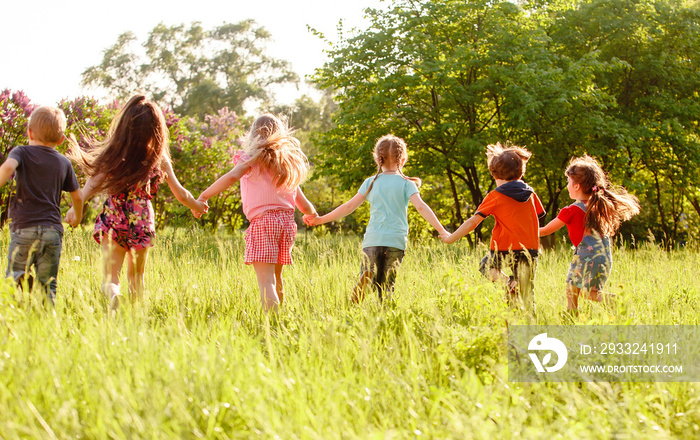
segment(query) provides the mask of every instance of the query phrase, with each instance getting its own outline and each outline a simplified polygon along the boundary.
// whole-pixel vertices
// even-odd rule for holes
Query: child
[[[561,210],[557,217],[540,230],[540,236],[546,236],[558,230],[563,226],[567,226],[569,236],[576,249],[566,280],[567,310],[574,315],[578,310],[578,299],[582,289],[586,292],[589,299],[600,303],[608,296],[602,292],[612,266],[612,257],[610,247],[610,237],[614,235],[622,222],[639,213],[639,203],[637,198],[622,189],[616,191],[612,189],[603,171],[595,159],[586,155],[582,157],[572,159],[566,171],[568,193],[575,203]]]
[[[252,264],[256,273],[262,304],[266,312],[277,311],[284,298],[282,273],[284,266],[292,263],[291,253],[297,230],[294,215],[295,205],[303,214],[315,214],[315,209],[298,186],[306,177],[309,167],[307,159],[300,147],[299,140],[292,136],[292,131],[275,115],[263,114],[255,120],[244,144],[244,150],[234,154],[234,168],[216,181],[199,196],[199,200],[205,202],[240,181],[243,211],[250,223],[245,236],[245,264]]]
[[[355,211],[366,199],[370,204],[370,218],[362,244],[364,255],[361,277],[354,290],[352,301],[357,303],[363,300],[365,288],[371,283],[376,286],[381,302],[384,293],[388,296],[392,294],[397,271],[402,261],[406,247],[409,228],[407,214],[408,202],[412,202],[420,214],[441,234],[448,234],[429,206],[421,199],[418,188],[421,183],[420,179],[406,177],[402,171],[408,157],[405,140],[392,135],[385,135],[377,140],[373,154],[377,169],[375,176],[366,179],[354,197],[331,212],[321,217],[305,216],[303,221],[312,226],[322,224],[340,219]]]
[[[126,256],[130,298],[133,302],[141,297],[144,289],[144,275],[147,256],[155,234],[154,213],[151,200],[157,193],[159,185],[164,178],[178,201],[195,212],[202,213],[208,209],[205,203],[196,200],[179,182],[175,176],[169,156],[168,131],[162,111],[156,103],[149,101],[142,95],[136,95],[129,100],[114,120],[107,138],[99,147],[87,153],[78,149],[74,156],[82,165],[89,178],[82,190],[82,203],[97,193],[105,192],[109,196],[96,220],[93,237],[102,245],[104,261],[104,278],[103,289],[112,310],[116,310],[121,300],[119,275]],[[72,222],[81,218],[78,211],[69,210],[65,221]]]
[[[487,162],[489,170],[496,182],[497,189],[487,194],[474,215],[466,221],[451,235],[442,237],[445,243],[452,243],[468,234],[489,215],[494,215],[495,222],[490,245],[491,252],[481,262],[480,271],[493,282],[499,281],[507,284],[509,291],[508,299],[510,304],[517,299],[521,306],[531,313],[534,311],[533,281],[539,246],[539,219],[545,215],[544,209],[533,189],[521,180],[525,172],[527,162],[532,155],[526,149],[514,146],[505,147],[498,143],[487,147]],[[503,265],[509,267],[514,274],[509,278],[502,270]],[[517,295],[516,286],[520,286],[520,299]]]
[[[48,295],[53,306],[55,300],[57,279],[62,245],[63,227],[61,220],[60,200],[62,191],[69,192],[76,212],[82,214],[82,205],[77,178],[69,160],[54,149],[65,140],[66,118],[62,110],[52,107],[40,107],[32,112],[28,124],[28,145],[13,148],[5,162],[0,167],[0,185],[5,184],[15,172],[16,194],[12,197],[10,207],[11,229],[11,238],[8,255],[7,277],[12,276],[17,283],[21,285],[31,267],[35,268],[37,278]],[[32,278],[27,276],[27,282],[31,285]]]

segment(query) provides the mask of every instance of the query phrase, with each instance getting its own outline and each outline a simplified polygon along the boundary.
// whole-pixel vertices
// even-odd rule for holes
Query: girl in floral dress
[[[585,155],[571,160],[566,172],[569,196],[577,202],[562,209],[556,218],[540,229],[540,236],[546,236],[566,225],[569,236],[576,249],[566,280],[567,310],[573,314],[578,313],[578,300],[583,290],[588,299],[601,303],[608,296],[602,290],[609,276],[612,266],[612,258],[610,239],[618,230],[620,223],[639,213],[639,203],[636,197],[628,193],[622,188],[616,189],[612,187],[605,174],[595,159]]]
[[[142,296],[144,288],[145,264],[155,233],[154,213],[151,200],[157,193],[159,185],[164,179],[179,202],[200,215],[208,209],[206,203],[195,200],[189,191],[182,187],[174,173],[169,155],[168,131],[162,111],[155,102],[149,101],[142,95],[136,95],[130,99],[113,122],[107,139],[96,148],[88,152],[73,151],[73,159],[80,163],[89,178],[81,192],[83,203],[96,193],[105,193],[109,196],[95,222],[94,239],[102,245],[104,261],[104,278],[103,289],[112,309],[116,309],[121,299],[119,275],[125,259],[127,260],[127,275],[131,300],[137,300]],[[65,217],[69,223],[75,215],[71,208]]]

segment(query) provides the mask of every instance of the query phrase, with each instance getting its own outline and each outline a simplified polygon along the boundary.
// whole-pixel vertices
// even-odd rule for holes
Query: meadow
[[[294,251],[295,265],[285,270],[286,300],[277,318],[262,314],[254,271],[242,263],[243,233],[211,233],[193,228],[161,231],[147,262],[146,299],[111,316],[100,292],[101,252],[86,229],[66,231],[56,307],[44,308],[39,293],[18,293],[9,281],[0,285],[0,438],[82,439],[263,438],[286,439],[430,439],[434,438],[477,439],[595,439],[700,438],[700,393],[694,383],[508,383],[505,324],[526,323],[523,315],[506,307],[502,291],[485,280],[476,269],[487,248],[470,249],[464,242],[447,247],[435,238],[409,244],[392,300],[381,305],[374,294],[358,307],[346,301],[359,272],[360,237],[317,236],[301,227]],[[639,243],[635,250],[624,246],[614,249],[615,264],[607,290],[617,294],[617,302],[608,308],[586,302],[575,324],[698,324],[700,304],[695,278],[700,259],[696,245],[669,253],[653,243]],[[564,324],[564,280],[572,250],[564,246],[545,253],[538,263],[536,282],[537,324]],[[9,239],[6,229],[0,237],[0,256],[4,265]]]

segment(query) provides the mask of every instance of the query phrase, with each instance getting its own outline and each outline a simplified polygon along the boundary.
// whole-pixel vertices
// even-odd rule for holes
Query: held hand
[[[66,214],[64,221],[67,223],[72,227],[76,227],[78,226],[80,222],[76,217],[73,207],[71,207]]]
[[[303,220],[306,225],[311,226],[315,226],[318,224],[317,220],[319,217],[317,213],[313,214],[308,214],[303,216]]]
[[[455,242],[456,241],[456,237],[455,239],[454,234],[450,234],[446,232],[445,233],[441,233],[439,236],[442,241],[447,244],[451,244]]]
[[[197,209],[191,209],[191,211],[194,217],[198,219],[199,218],[205,213],[208,212],[209,205],[205,202],[207,201],[198,200],[195,202],[197,205]]]

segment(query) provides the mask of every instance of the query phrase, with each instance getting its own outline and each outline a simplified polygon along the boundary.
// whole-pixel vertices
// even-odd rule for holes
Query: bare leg
[[[265,311],[268,312],[272,309],[274,312],[278,312],[279,299],[276,292],[276,287],[275,264],[257,262],[253,262],[253,264],[256,274],[260,292],[262,304]]]
[[[129,292],[131,301],[134,302],[142,299],[145,286],[145,266],[147,259],[149,248],[129,251],[127,254],[127,275],[129,283]]]
[[[567,311],[578,311],[578,302],[580,294],[580,289],[572,285],[567,284],[566,294],[567,298]]]
[[[615,295],[597,290],[598,289],[591,289],[586,296],[590,300],[607,304],[609,304],[615,299]]]
[[[110,308],[115,310],[119,307],[119,303],[121,298],[119,277],[127,250],[121,247],[106,235],[102,238],[103,260],[104,264],[103,291],[107,298]]]
[[[284,265],[280,264],[275,264],[276,291],[280,306],[283,304],[284,298],[284,287],[282,274]]]

